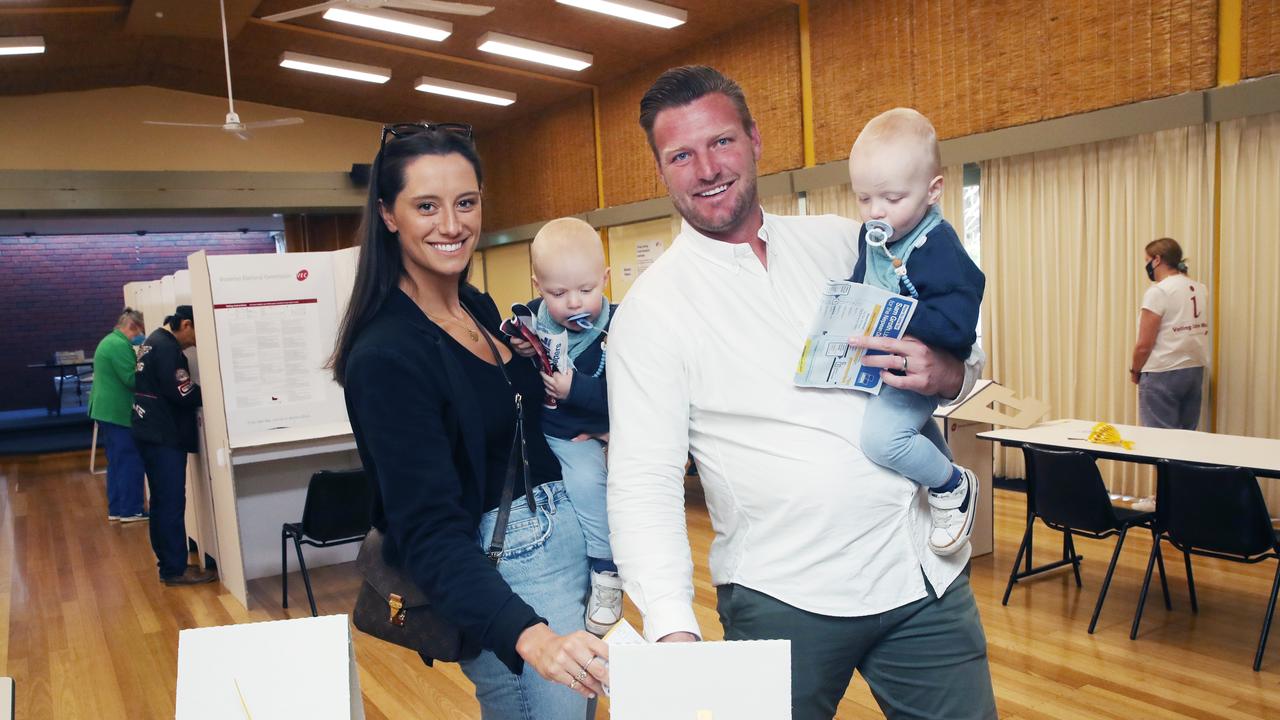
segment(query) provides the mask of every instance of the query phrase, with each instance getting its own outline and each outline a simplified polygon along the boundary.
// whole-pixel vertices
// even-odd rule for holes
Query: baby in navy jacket
[[[951,225],[943,219],[937,204],[943,189],[938,142],[934,128],[926,117],[912,109],[896,108],[873,118],[862,130],[851,149],[849,161],[851,186],[864,224],[859,235],[859,257],[851,279],[915,298],[919,302],[905,332],[932,347],[966,360],[974,343],[985,277],[968,256]],[[928,488],[933,525],[929,540],[930,549],[941,555],[951,555],[965,547],[971,533],[978,486],[973,472],[953,464],[950,452],[932,416],[939,399],[883,385],[880,394],[870,399],[862,427],[861,446],[868,458]]]

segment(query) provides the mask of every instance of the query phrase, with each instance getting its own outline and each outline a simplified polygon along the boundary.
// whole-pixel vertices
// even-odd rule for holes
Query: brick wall
[[[52,371],[29,369],[25,365],[50,359],[54,351],[83,349],[90,356],[99,341],[113,326],[123,305],[122,286],[128,282],[154,280],[187,267],[187,256],[202,249],[211,254],[274,253],[275,242],[266,232],[131,235],[95,235],[18,237],[0,236],[0,337],[6,350],[0,354],[0,411],[49,406],[52,394]]]

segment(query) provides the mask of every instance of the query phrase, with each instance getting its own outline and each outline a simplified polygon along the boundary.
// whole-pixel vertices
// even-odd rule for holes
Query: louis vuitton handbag
[[[383,554],[384,535],[376,528],[372,528],[363,542],[356,561],[358,571],[363,579],[352,615],[353,624],[360,631],[388,642],[410,649],[430,659],[452,662],[474,658],[482,651],[477,640],[465,636],[459,627],[439,615],[431,606],[429,599],[401,569],[388,563]],[[523,477],[526,502],[531,512],[536,510],[531,487],[523,426],[523,405],[521,395],[515,394],[516,417],[515,430],[496,522],[487,555],[495,567],[501,556],[514,493],[517,469]],[[487,332],[483,332],[497,365],[509,387],[511,382],[495,346]]]

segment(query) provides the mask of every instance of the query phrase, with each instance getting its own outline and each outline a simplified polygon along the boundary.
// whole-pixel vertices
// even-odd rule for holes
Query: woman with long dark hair
[[[607,679],[605,644],[582,629],[587,583],[585,541],[539,423],[544,384],[528,360],[513,356],[497,329],[501,318],[492,300],[466,283],[469,263],[481,233],[482,173],[469,126],[418,124],[387,125],[372,167],[357,275],[332,362],[336,380],[344,386],[348,412],[365,471],[377,482],[373,524],[385,535],[385,560],[399,566],[429,598],[434,611],[461,629],[467,644],[481,651],[460,664],[475,686],[485,720],[581,718]],[[501,556],[495,564],[485,553],[498,520],[516,424],[522,415],[528,480],[516,483]]]

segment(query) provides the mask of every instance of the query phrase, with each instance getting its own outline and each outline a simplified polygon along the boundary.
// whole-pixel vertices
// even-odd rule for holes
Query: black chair
[[[1253,471],[1237,467],[1210,466],[1164,460],[1158,467],[1157,524],[1160,531],[1152,551],[1130,634],[1131,639],[1136,639],[1150,579],[1152,561],[1159,561],[1161,556],[1159,540],[1164,540],[1183,552],[1192,612],[1199,612],[1191,563],[1191,554],[1251,564],[1270,559],[1280,559],[1280,535],[1273,527],[1267,507]],[[1278,563],[1252,669],[1259,672],[1280,586],[1280,563]]]
[[[312,616],[318,615],[308,571],[303,556],[301,545],[306,544],[315,547],[329,547],[361,541],[370,530],[373,498],[373,489],[363,470],[319,471],[310,478],[301,523],[283,523],[281,541],[282,581],[282,607],[288,608],[288,567],[287,544],[292,537],[309,602]]]
[[[1027,472],[1028,515],[1026,529],[1001,604],[1007,605],[1013,585],[1021,579],[1071,564],[1077,586],[1082,587],[1079,566],[1084,557],[1075,552],[1073,538],[1076,534],[1095,539],[1119,536],[1089,624],[1088,633],[1094,632],[1127,532],[1135,526],[1154,528],[1154,513],[1114,507],[1093,457],[1083,451],[1055,450],[1028,445],[1024,449]],[[1036,568],[1032,568],[1031,551],[1034,524],[1037,517],[1047,526],[1064,534],[1063,559]],[[1018,571],[1025,555],[1026,571]],[[1161,581],[1165,582],[1163,565],[1161,561]],[[1166,582],[1165,595],[1167,605],[1169,600]]]

